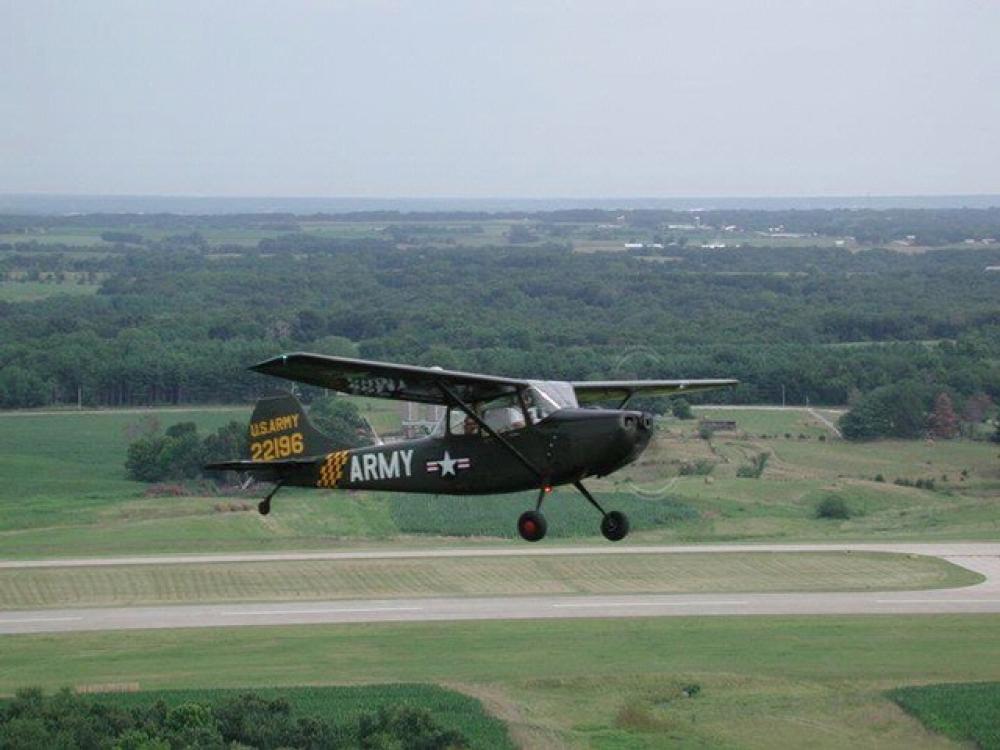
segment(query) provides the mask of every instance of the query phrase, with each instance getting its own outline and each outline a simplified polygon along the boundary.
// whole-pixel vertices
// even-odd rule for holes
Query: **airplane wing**
[[[705,379],[703,380],[630,380],[608,381],[584,381],[572,383],[579,404],[584,405],[611,400],[623,401],[634,396],[673,396],[691,392],[738,385],[740,381],[733,379]]]
[[[529,381],[427,367],[403,365],[306,353],[289,353],[253,365],[250,369],[261,373],[354,395],[385,398],[446,406],[449,402],[441,388],[442,384],[467,403],[492,399],[529,386]]]

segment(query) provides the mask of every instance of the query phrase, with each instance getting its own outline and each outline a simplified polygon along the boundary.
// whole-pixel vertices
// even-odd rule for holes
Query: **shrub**
[[[874,481],[877,482],[883,483],[885,482],[885,478],[883,474],[879,473],[874,477]]]
[[[138,481],[151,482],[191,479],[201,476],[201,466],[210,462],[235,458],[248,453],[248,439],[246,426],[233,421],[203,439],[199,437],[195,423],[184,422],[171,425],[162,435],[157,432],[147,432],[129,445],[125,465],[128,478]]]
[[[850,510],[846,502],[842,497],[835,495],[827,495],[818,505],[816,511],[816,517],[822,519],[838,519],[843,520],[851,518]]]
[[[753,458],[750,464],[743,465],[738,468],[736,476],[740,478],[752,478],[756,479],[761,477],[768,461],[770,453],[762,452]]]
[[[700,459],[692,462],[690,461],[685,462],[680,466],[679,473],[682,476],[706,476],[711,474],[716,464],[715,462],[705,459]]]
[[[674,417],[683,420],[690,420],[696,418],[689,403],[685,398],[677,398],[672,401],[671,406],[671,411]]]
[[[698,430],[699,437],[705,440],[709,440],[713,437],[715,430],[710,425],[704,424],[700,424]]]
[[[700,684],[696,683],[687,684],[682,687],[681,692],[687,697],[692,698],[696,696],[700,693],[701,689]]]

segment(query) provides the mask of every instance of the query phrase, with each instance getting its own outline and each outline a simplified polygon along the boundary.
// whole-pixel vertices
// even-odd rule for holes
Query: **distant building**
[[[1000,272],[1000,266],[987,266],[985,269],[986,272]]]
[[[699,422],[699,428],[706,428],[715,431],[737,431],[737,422],[734,420],[702,419]]]

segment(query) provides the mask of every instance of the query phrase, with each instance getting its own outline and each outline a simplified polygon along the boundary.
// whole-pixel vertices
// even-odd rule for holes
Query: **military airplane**
[[[541,505],[554,486],[571,484],[602,514],[601,533],[612,542],[626,537],[630,527],[625,513],[605,510],[582,483],[586,477],[607,475],[634,461],[645,449],[652,435],[653,415],[625,408],[633,397],[673,395],[736,385],[738,380],[620,380],[573,382],[518,379],[305,353],[289,353],[252,365],[250,370],[347,394],[445,406],[444,416],[429,436],[399,442],[341,450],[311,424],[299,400],[289,394],[258,400],[250,420],[250,458],[209,464],[207,470],[244,472],[275,485],[258,506],[260,514],[269,514],[273,495],[283,486],[337,489],[370,489],[419,493],[473,495],[538,490],[536,506],[523,512],[516,525],[520,536],[531,543],[543,539],[548,528]],[[612,409],[593,407],[613,400],[618,406]]]

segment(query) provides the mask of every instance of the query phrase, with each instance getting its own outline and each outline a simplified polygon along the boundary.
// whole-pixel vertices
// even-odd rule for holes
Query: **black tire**
[[[265,516],[269,514],[271,509],[270,502],[265,500],[258,503],[258,510],[259,514]]]
[[[547,530],[547,523],[543,514],[537,511],[530,510],[523,513],[518,519],[517,526],[519,535],[525,540],[531,542],[537,542],[544,538]]]
[[[627,516],[623,513],[618,511],[610,511],[603,519],[601,523],[601,531],[604,537],[610,541],[615,542],[623,539],[629,534],[629,524]]]

